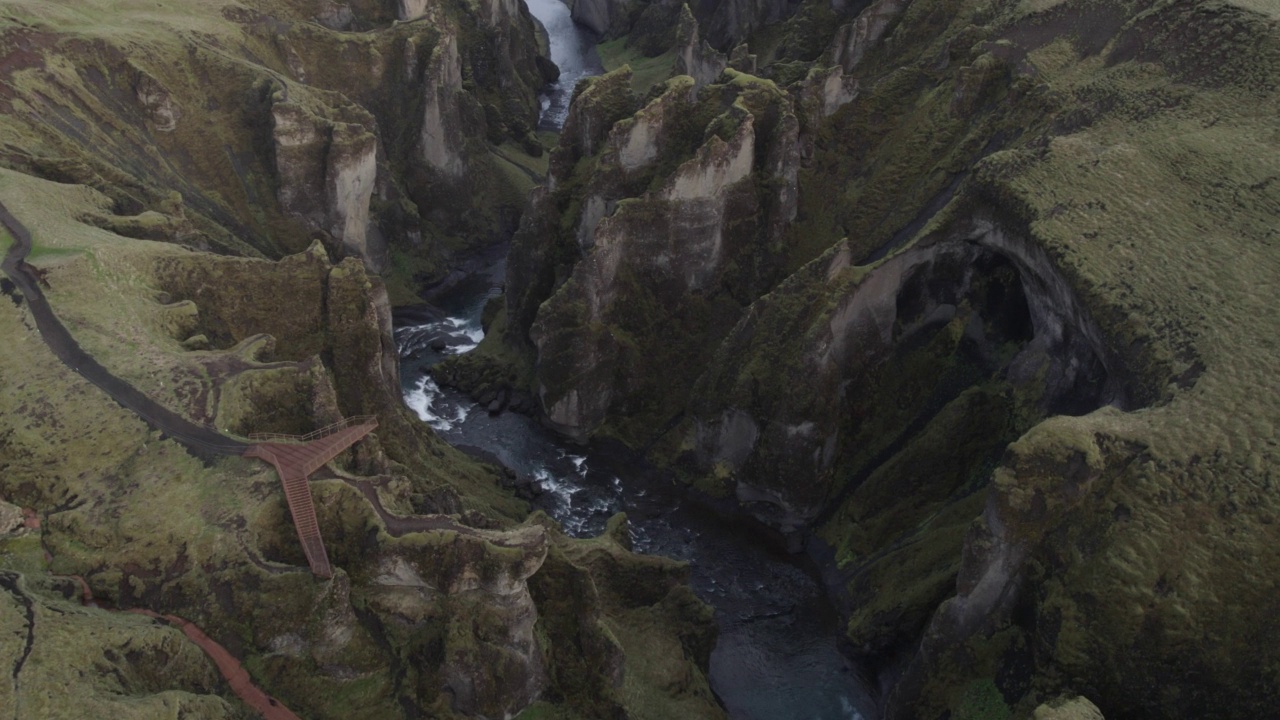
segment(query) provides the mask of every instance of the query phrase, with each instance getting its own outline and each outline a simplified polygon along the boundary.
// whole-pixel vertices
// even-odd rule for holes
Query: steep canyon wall
[[[890,717],[980,717],[979,709],[1028,717],[1041,703],[1084,694],[1105,713],[1125,717],[1250,717],[1276,700],[1267,672],[1275,628],[1248,622],[1274,612],[1273,583],[1248,567],[1276,568],[1270,492],[1276,412],[1265,358],[1273,337],[1262,298],[1276,278],[1274,118],[1279,50],[1276,15],[1249,4],[1115,2],[1098,11],[1070,1],[1032,5],[921,2],[806,3],[727,34],[699,7],[691,15],[733,68],[710,80],[678,76],[645,89],[623,69],[581,87],[543,187],[513,243],[503,328],[509,352],[453,362],[440,375],[465,386],[529,380],[550,425],[571,436],[620,438],[667,468],[711,508],[753,519],[818,562],[844,617],[849,652],[878,670]],[[662,5],[610,5],[597,29],[647,56]],[[1239,598],[1225,614],[1213,598]]]

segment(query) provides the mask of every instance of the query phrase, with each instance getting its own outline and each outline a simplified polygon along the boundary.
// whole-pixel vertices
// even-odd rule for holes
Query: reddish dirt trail
[[[262,715],[265,720],[301,720],[298,716],[253,684],[250,677],[236,658],[218,643],[210,638],[197,626],[179,617],[172,615],[162,615],[146,609],[132,609],[128,612],[166,621],[178,627],[210,657],[237,696],[247,704]]]
[[[147,609],[135,608],[118,611],[141,615],[166,622],[177,627],[207,654],[238,697],[257,712],[266,720],[301,720],[297,715],[255,685],[238,660],[220,644],[209,637],[198,627],[182,618],[168,614],[163,615]],[[93,607],[102,607],[94,598],[90,589],[83,577],[76,575],[53,575],[72,579],[79,584],[82,594],[82,604]]]

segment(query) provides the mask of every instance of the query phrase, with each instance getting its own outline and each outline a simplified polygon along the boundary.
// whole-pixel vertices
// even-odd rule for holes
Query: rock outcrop
[[[2,645],[16,671],[0,696],[22,716],[238,717],[245,712],[202,653],[176,630],[145,617],[112,613],[65,600],[80,589],[59,575],[82,575],[93,603],[190,618],[241,662],[255,683],[302,718],[513,717],[526,709],[603,708],[601,717],[678,704],[677,716],[720,717],[703,677],[712,624],[706,607],[690,596],[680,564],[638,557],[614,540],[567,539],[499,484],[500,473],[453,450],[407,411],[402,402],[387,286],[375,272],[382,240],[404,264],[405,239],[429,235],[434,222],[476,225],[476,237],[502,236],[494,208],[524,201],[488,151],[490,143],[529,135],[541,75],[532,61],[534,41],[528,16],[514,3],[425,8],[434,21],[388,25],[366,2],[214,7],[201,4],[149,9],[144,23],[132,14],[64,37],[52,15],[36,23],[21,7],[2,35],[26,66],[6,65],[0,103],[32,110],[5,113],[0,198],[37,237],[31,268],[48,286],[52,310],[93,357],[129,386],[183,417],[228,436],[254,432],[306,433],[343,417],[375,413],[379,430],[330,464],[311,486],[335,576],[319,582],[306,569],[276,476],[266,464],[234,456],[196,457],[59,362],[44,343],[19,291],[0,313],[5,377],[22,378],[0,401],[0,496],[26,507],[18,535],[0,537],[0,617],[19,642]],[[429,96],[461,135],[442,139],[464,168],[451,178],[424,158],[420,130]],[[613,581],[605,572],[647,574],[658,591],[626,599],[586,593]],[[686,680],[677,696],[650,668],[666,665]],[[568,573],[582,590],[567,597],[545,591]],[[578,555],[607,542],[610,563],[579,561]],[[489,217],[452,219],[449,205],[489,211]],[[483,183],[492,193],[477,200],[450,192]],[[178,30],[200,23],[199,38]],[[11,531],[7,503],[0,524]],[[329,25],[368,32],[335,33]]]
[[[451,179],[455,179],[463,172],[464,166],[461,154],[463,141],[462,123],[456,94],[461,91],[461,69],[456,40],[451,35],[433,49],[424,77],[427,90],[424,94],[423,113],[418,149],[421,158],[429,167]]]
[[[674,74],[693,77],[697,86],[700,87],[716,80],[729,64],[724,54],[717,51],[709,45],[701,38],[697,21],[687,6],[683,4],[676,33],[678,52],[673,70]]]
[[[300,104],[289,102],[282,89],[275,94],[271,112],[276,174],[280,180],[278,199],[284,212],[299,218],[309,227],[334,240],[336,254],[361,258],[367,268],[375,273],[385,271],[388,264],[388,249],[380,235],[369,232],[369,206],[375,186],[378,143],[373,131],[373,117],[355,105],[328,112],[332,117],[320,115]]]
[[[508,301],[507,332],[534,349],[533,385],[553,426],[577,436],[601,433],[628,441],[683,478],[705,503],[771,526],[779,542],[816,560],[842,613],[849,652],[879,672],[889,718],[1070,714],[1148,717],[1252,717],[1276,700],[1262,668],[1274,665],[1273,629],[1235,620],[1275,613],[1271,583],[1249,567],[1277,568],[1267,484],[1276,409],[1258,393],[1274,384],[1260,370],[1273,335],[1253,289],[1273,284],[1274,156],[1261,140],[1275,120],[1221,114],[1238,103],[1274,108],[1278,41],[1274,18],[1244,5],[1120,3],[1104,22],[1076,3],[998,8],[965,5],[813,2],[746,45],[724,45],[725,27],[691,7],[712,48],[733,49],[730,65],[773,80],[798,128],[786,147],[796,158],[795,183],[775,180],[768,109],[728,99],[753,79],[731,72],[699,89],[688,113],[671,82],[628,119],[606,114],[613,127],[559,166],[511,256],[543,275]],[[667,159],[660,141],[678,116],[699,117],[698,156]],[[752,219],[756,244],[736,245],[728,217]],[[711,96],[722,101],[715,124],[696,115]],[[1239,612],[1214,609],[1223,593],[1239,600]],[[784,273],[740,273],[755,260]],[[749,122],[754,142],[746,177],[744,143]]]
[[[841,67],[845,73],[852,73],[858,68],[865,56],[879,44],[894,23],[906,9],[909,3],[905,0],[877,0],[863,9],[851,23],[841,26],[834,39],[830,51],[832,63]]]
[[[767,257],[778,250],[781,233],[793,214],[796,155],[797,122],[783,94],[771,83],[733,72],[729,83],[698,88],[696,79],[681,76],[667,82],[663,92],[630,118],[617,122],[628,100],[625,74],[605,77],[583,93],[552,164],[549,195],[535,202],[535,211],[513,247],[513,265],[526,278],[545,278],[539,286],[521,284],[512,270],[514,294],[508,304],[509,333],[527,334],[537,351],[538,394],[549,419],[564,431],[582,435],[599,426],[610,412],[628,406],[639,417],[644,397],[662,397],[694,379],[670,372],[673,365],[694,367],[707,333],[718,335],[740,310],[734,295],[771,280]],[[561,286],[556,288],[557,264],[581,254]],[[563,196],[590,188],[557,219]],[[781,189],[761,202],[757,198],[758,182]],[[660,338],[654,331],[663,326],[683,330]],[[640,352],[649,345],[665,345],[662,353]],[[693,142],[701,146],[691,158],[686,151]],[[575,158],[591,158],[586,171]]]

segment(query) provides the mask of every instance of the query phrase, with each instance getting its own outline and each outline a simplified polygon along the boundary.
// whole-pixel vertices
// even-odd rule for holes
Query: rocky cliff
[[[1275,702],[1273,626],[1245,620],[1274,614],[1274,502],[1269,492],[1276,414],[1264,359],[1274,339],[1259,290],[1275,284],[1276,116],[1280,39],[1276,13],[1256,3],[1118,2],[1094,7],[1067,1],[1037,4],[944,2],[804,3],[779,25],[747,26],[725,72],[705,84],[674,78],[639,101],[622,75],[604,77],[580,93],[548,178],[513,245],[506,312],[507,362],[530,361],[527,376],[550,423],[567,434],[620,437],[668,467],[711,508],[752,517],[819,564],[844,617],[849,651],[878,673],[889,717],[1051,716],[1060,706],[1124,717],[1252,717]],[[637,49],[653,41],[655,10],[630,28]],[[664,52],[688,47],[669,35]],[[466,382],[465,362],[448,371]],[[703,30],[715,24],[692,7]]]
[[[690,595],[679,563],[629,553],[624,518],[616,518],[610,536],[588,541],[572,541],[501,487],[501,472],[463,457],[432,434],[401,403],[386,290],[354,257],[333,265],[320,244],[278,262],[194,252],[169,244],[123,238],[76,218],[110,211],[110,199],[84,186],[55,184],[0,170],[0,199],[32,229],[51,304],[82,347],[124,380],[171,410],[235,437],[251,432],[302,433],[344,416],[376,414],[379,430],[314,478],[311,488],[335,577],[321,581],[307,571],[273,470],[257,461],[234,457],[202,462],[53,358],[14,290],[2,313],[13,389],[5,398],[2,495],[26,510],[35,527],[1,537],[5,602],[28,613],[13,619],[28,648],[6,645],[19,669],[29,655],[35,670],[18,672],[3,696],[19,717],[74,717],[111,709],[124,717],[152,717],[157,707],[177,705],[203,717],[242,716],[239,701],[210,675],[212,664],[161,623],[73,605],[58,594],[80,575],[98,606],[178,615],[197,624],[243,663],[253,681],[301,717],[499,717],[539,703],[548,708],[659,717],[672,705],[691,717],[720,715],[701,675],[713,631],[706,609]],[[58,696],[51,689],[85,657],[102,654],[109,660],[95,670],[120,678],[108,687]],[[688,679],[676,693],[650,671],[653,652]],[[551,590],[571,575],[579,588],[568,597]],[[594,592],[624,582],[637,582],[645,591]],[[573,649],[593,646],[590,666]]]
[[[335,576],[321,580],[308,573],[275,472],[257,460],[194,454],[64,365],[43,341],[26,296],[7,279],[0,281],[4,392],[0,412],[0,612],[11,676],[0,690],[0,712],[19,717],[254,717],[173,620],[122,612],[134,610],[189,619],[240,662],[250,682],[301,718],[512,717],[524,711],[564,716],[721,717],[703,674],[715,630],[706,608],[690,594],[682,564],[630,553],[623,516],[600,539],[572,540],[504,488],[504,473],[452,450],[403,407],[389,316],[393,293],[413,295],[412,275],[439,276],[470,249],[508,235],[525,204],[541,73],[532,21],[519,3],[264,2],[180,3],[143,9],[111,3],[1,3],[0,202],[31,231],[34,246],[22,271],[40,279],[49,305],[82,349],[123,382],[187,420],[237,439],[250,432],[305,433],[346,416],[376,414],[379,430],[313,476],[311,490]],[[0,230],[0,250],[15,240]]]
[[[111,197],[123,214],[159,213],[166,221],[127,229],[132,235],[173,241],[197,248],[277,257],[302,250],[319,237],[335,257],[358,256],[375,272],[391,275],[393,292],[402,300],[412,297],[412,283],[447,273],[450,258],[508,236],[519,216],[529,184],[526,149],[541,153],[530,133],[539,112],[536,92],[546,79],[528,9],[511,2],[433,5],[411,3],[392,12],[381,3],[340,3],[281,0],[246,4],[214,3],[134,16],[99,2],[83,7],[53,3],[41,11],[17,2],[5,19],[4,164],[43,178],[88,184]]]
[[[306,573],[275,477],[239,457],[204,462],[107,399],[47,351],[18,292],[4,285],[0,494],[40,527],[0,505],[0,591],[14,672],[1,697],[21,715],[150,714],[163,707],[215,718],[246,712],[170,627],[77,604],[65,575],[82,575],[101,604],[173,612],[196,622],[242,660],[254,681],[305,717],[718,717],[703,671],[713,639],[708,610],[690,594],[680,564],[630,553],[623,517],[598,539],[571,541],[503,489],[501,473],[453,452],[405,412],[399,401],[387,306],[474,245],[513,234],[506,296],[481,350],[439,372],[480,392],[523,391],[556,429],[579,438],[612,436],[648,453],[710,510],[740,517],[817,565],[841,614],[844,648],[876,678],[887,718],[1267,717],[1277,704],[1277,530],[1273,290],[1278,283],[1280,15],[1259,0],[975,2],[575,3],[574,15],[617,40],[636,64],[580,85],[540,188],[530,135],[540,70],[532,25],[520,4],[266,1],[138,10],[101,2],[2,4],[0,200],[31,227],[50,303],[88,353],[166,407],[229,432],[303,432],[342,416],[377,412],[380,430],[312,483],[336,577],[323,583]],[[59,693],[83,669],[103,681]]]

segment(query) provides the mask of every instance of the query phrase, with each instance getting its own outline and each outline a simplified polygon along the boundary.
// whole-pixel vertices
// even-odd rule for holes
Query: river
[[[714,608],[720,635],[710,661],[711,686],[733,720],[865,720],[876,717],[876,703],[837,648],[837,618],[817,579],[800,562],[742,528],[685,503],[679,490],[622,448],[570,445],[526,415],[508,412],[493,416],[462,393],[436,385],[428,369],[445,357],[474,349],[483,337],[480,319],[484,305],[505,284],[505,260],[499,256],[436,299],[437,320],[396,327],[405,403],[453,445],[481,448],[521,475],[533,479],[542,492],[535,503],[560,522],[571,536],[586,537],[600,533],[610,515],[624,510],[630,519],[635,551],[672,557],[690,562],[692,589]],[[574,83],[601,70],[591,34],[572,23],[567,6],[556,0],[530,0],[529,7],[549,31],[552,58],[562,69],[561,79],[547,89],[540,127],[556,130],[563,124]]]
[[[541,22],[548,34],[551,59],[560,69],[560,77],[544,91],[539,129],[557,131],[563,126],[574,88],[580,79],[603,73],[603,68],[595,47],[595,39],[590,32],[580,27],[572,20],[569,6],[559,0],[526,0],[531,14]]]

